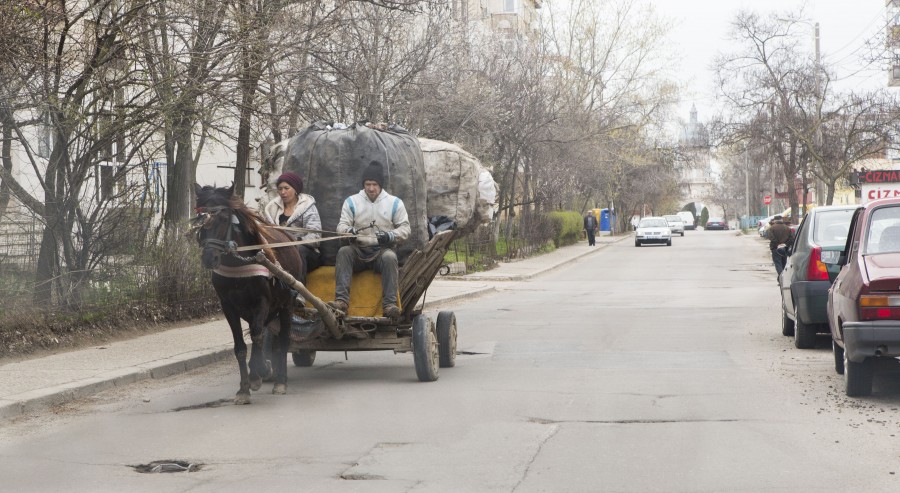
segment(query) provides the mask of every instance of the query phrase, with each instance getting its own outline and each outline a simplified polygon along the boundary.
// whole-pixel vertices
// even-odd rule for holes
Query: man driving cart
[[[362,174],[362,190],[343,201],[340,219],[336,228],[337,233],[349,233],[355,235],[355,244],[341,247],[337,255],[335,267],[335,299],[328,305],[346,315],[349,308],[350,288],[353,273],[368,269],[372,269],[381,275],[382,293],[382,310],[384,316],[395,320],[400,318],[401,311],[397,303],[399,268],[397,255],[392,247],[410,236],[410,225],[407,212],[402,200],[383,190],[384,172],[382,164],[376,160],[372,160]]]

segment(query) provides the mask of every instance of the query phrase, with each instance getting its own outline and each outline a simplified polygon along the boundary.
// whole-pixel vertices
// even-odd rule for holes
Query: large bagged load
[[[412,251],[422,248],[428,239],[426,204],[425,171],[418,140],[399,127],[382,131],[359,124],[354,124],[344,128],[334,128],[321,124],[313,124],[274,149],[273,159],[278,162],[280,152],[284,151],[282,170],[297,173],[305,182],[304,192],[314,196],[324,231],[336,231],[344,199],[362,190],[362,173],[371,160],[377,160],[384,164],[384,189],[389,193],[402,199],[407,210],[411,229],[410,237],[398,246],[397,253],[401,264]],[[320,245],[323,265],[334,265],[341,241],[323,241]],[[274,180],[278,175],[273,173],[269,179]]]
[[[467,232],[474,230],[479,224],[486,224],[491,221],[497,194],[497,186],[490,173],[474,156],[456,145],[441,141],[419,138],[424,160],[427,189],[427,217],[444,216],[455,222],[457,229]]]

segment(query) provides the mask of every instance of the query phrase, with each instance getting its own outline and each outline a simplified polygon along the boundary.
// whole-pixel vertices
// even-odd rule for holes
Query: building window
[[[504,12],[516,12],[517,8],[517,0],[504,0],[503,5],[504,3]]]

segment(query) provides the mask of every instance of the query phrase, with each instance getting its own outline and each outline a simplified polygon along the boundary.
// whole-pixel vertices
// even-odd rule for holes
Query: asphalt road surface
[[[780,334],[780,301],[773,271],[763,241],[731,232],[690,231],[671,246],[634,247],[630,240],[614,244],[569,266],[526,282],[510,283],[499,292],[454,306],[460,331],[457,367],[443,370],[436,383],[417,382],[411,355],[383,353],[320,353],[313,368],[289,367],[289,394],[275,397],[266,383],[249,406],[230,405],[239,380],[233,360],[162,381],[148,381],[61,407],[38,417],[22,418],[0,426],[0,474],[3,491],[130,492],[310,491],[327,492],[617,492],[900,491],[900,418],[900,377],[896,371],[877,377],[873,398],[846,399],[840,377],[834,373],[828,337],[821,335],[818,349],[801,351]],[[139,473],[134,467],[156,461],[199,464],[199,471],[166,473]]]

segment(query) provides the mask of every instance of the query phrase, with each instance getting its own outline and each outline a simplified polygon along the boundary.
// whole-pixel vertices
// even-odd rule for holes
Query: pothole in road
[[[176,412],[201,409],[221,407],[221,406],[232,403],[234,399],[224,398],[226,399],[221,399],[204,403],[185,406],[179,407],[172,409],[172,412]]]
[[[203,464],[181,460],[169,459],[154,461],[146,464],[130,465],[136,472],[143,473],[164,473],[187,472],[194,472],[198,471],[202,468]]]

